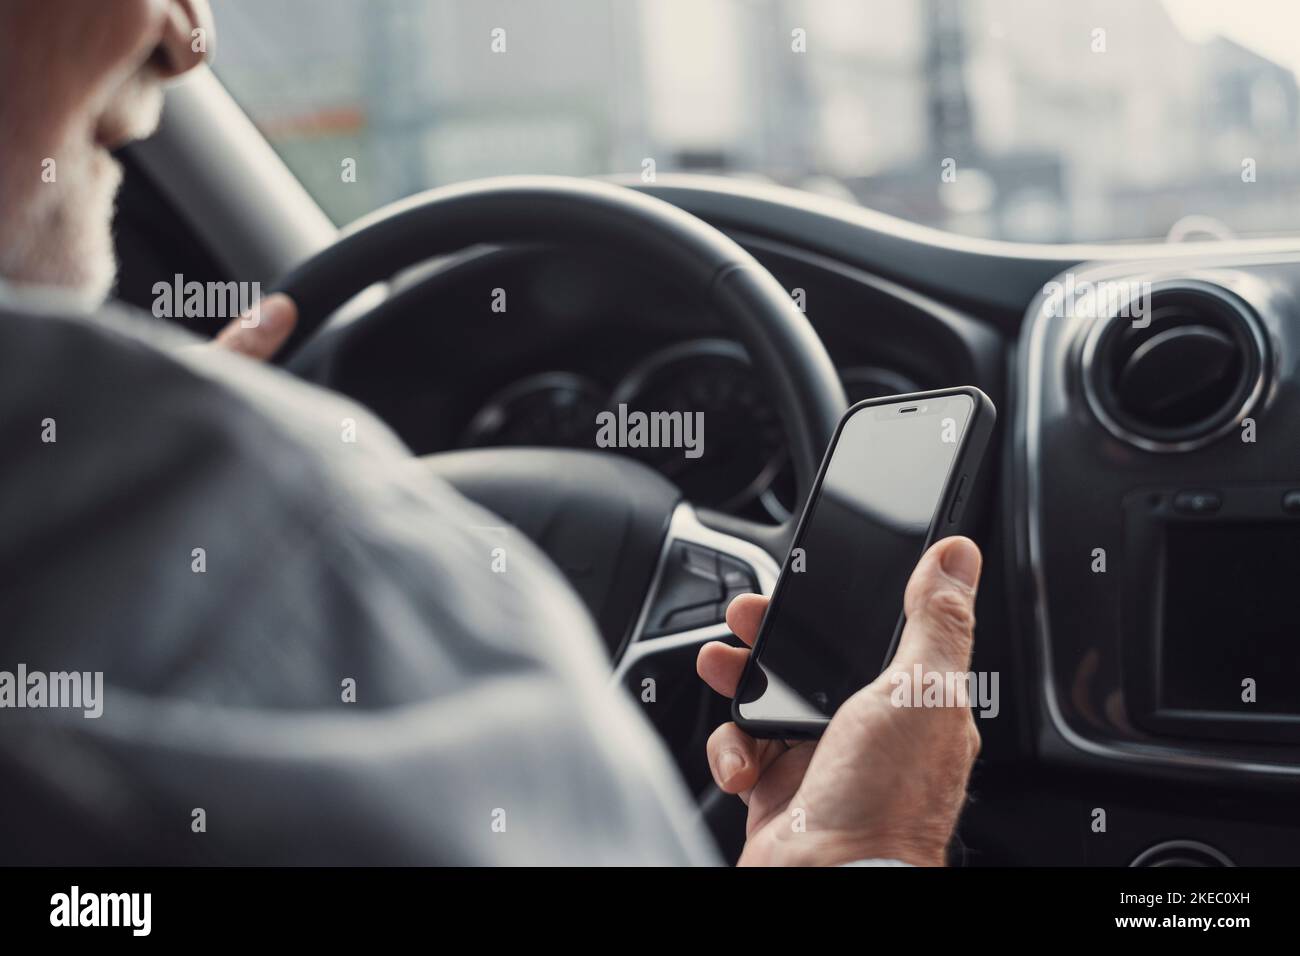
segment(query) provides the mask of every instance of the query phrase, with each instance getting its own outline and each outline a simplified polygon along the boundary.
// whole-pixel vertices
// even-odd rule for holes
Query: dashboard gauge
[[[850,405],[866,399],[907,393],[921,390],[920,386],[906,376],[891,369],[873,366],[858,366],[842,369],[839,373]]]
[[[780,468],[785,456],[784,431],[776,411],[762,393],[745,351],[737,343],[720,339],[700,339],[662,349],[634,368],[615,388],[610,400],[613,411],[624,405],[628,412],[668,412],[690,417],[695,430],[682,437],[699,437],[698,448],[682,447],[681,443],[664,447],[626,448],[626,452],[648,463],[677,484],[692,502],[736,514],[755,505]]]
[[[657,351],[631,369],[611,392],[589,377],[566,371],[551,371],[522,378],[493,394],[466,426],[461,447],[522,446],[596,448],[601,413],[653,416],[664,412],[672,440],[656,442],[620,441],[614,450],[638,458],[677,484],[689,501],[729,513],[780,522],[788,519],[796,505],[793,473],[783,426],[775,409],[765,395],[744,349],[732,340],[709,338],[688,341]],[[919,390],[917,384],[891,369],[862,365],[840,371],[849,401]],[[625,429],[620,438],[631,439],[632,431]]]
[[[468,423],[462,445],[468,447],[501,446],[531,446],[593,448],[597,416],[608,404],[605,390],[597,383],[583,376],[567,372],[547,372],[521,379],[492,396]]]

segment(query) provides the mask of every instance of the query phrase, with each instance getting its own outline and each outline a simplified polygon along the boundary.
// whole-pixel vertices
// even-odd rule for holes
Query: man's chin
[[[20,284],[54,287],[75,296],[76,301],[90,308],[103,303],[113,289],[117,268],[112,236],[114,201],[122,177],[121,166],[103,149],[96,148],[80,156],[80,162],[60,164],[55,183],[41,183],[25,203],[21,203],[13,219],[20,227],[9,231],[13,246],[0,244],[0,278]]]

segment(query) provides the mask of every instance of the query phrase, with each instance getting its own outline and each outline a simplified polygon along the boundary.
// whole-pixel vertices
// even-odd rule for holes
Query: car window
[[[628,174],[647,180],[682,171],[751,178],[842,198],[910,220],[967,235],[1037,242],[1208,239],[1291,233],[1300,230],[1299,97],[1300,5],[1288,0],[1076,0],[581,0],[542,3],[499,0],[217,0],[216,71],[326,211],[340,224],[400,197],[440,184],[509,173]]]

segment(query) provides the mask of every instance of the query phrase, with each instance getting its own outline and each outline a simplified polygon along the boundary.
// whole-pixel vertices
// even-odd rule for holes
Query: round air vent
[[[1247,414],[1264,390],[1265,340],[1257,317],[1243,301],[1219,285],[1190,281],[1153,284],[1142,321],[1123,314],[1103,315],[1094,320],[1083,349],[1083,385],[1089,405],[1100,423],[1117,437],[1148,451],[1184,451],[1198,448],[1229,431]]]
[[[1172,840],[1155,845],[1143,852],[1130,863],[1130,867],[1152,868],[1163,867],[1205,868],[1233,867],[1234,863],[1224,854],[1215,848],[1201,842],[1188,840]]]

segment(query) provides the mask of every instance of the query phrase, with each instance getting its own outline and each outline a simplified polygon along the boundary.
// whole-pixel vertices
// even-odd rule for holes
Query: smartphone
[[[884,671],[893,656],[904,624],[903,598],[906,585],[922,553],[936,540],[958,532],[997,413],[992,402],[980,389],[970,386],[866,400],[851,406],[839,424],[813,486],[732,704],[734,722],[755,737],[818,738],[841,703]]]

